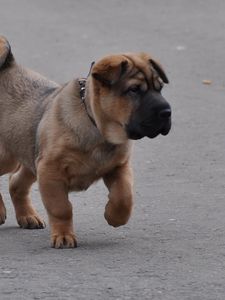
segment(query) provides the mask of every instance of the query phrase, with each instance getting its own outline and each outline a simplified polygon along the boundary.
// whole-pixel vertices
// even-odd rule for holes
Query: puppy
[[[167,135],[171,127],[171,107],[161,94],[163,84],[168,82],[167,76],[159,63],[146,53],[129,53],[107,56],[95,63],[86,79],[74,79],[64,85],[60,85],[47,79],[40,75],[17,64],[13,56],[9,43],[4,37],[0,37],[0,175],[10,173],[9,190],[15,209],[18,224],[23,228],[42,229],[45,225],[33,207],[29,195],[30,186],[37,180],[43,202],[48,214],[51,231],[51,243],[54,248],[76,247],[77,243],[73,227],[72,207],[68,197],[69,192],[85,190],[94,182],[102,178],[109,191],[108,200],[105,210],[105,218],[109,224],[115,227],[126,224],[132,211],[133,193],[133,180],[130,159],[132,141],[145,137],[154,138],[160,134]],[[0,224],[4,224],[6,217],[6,210],[0,194]]]

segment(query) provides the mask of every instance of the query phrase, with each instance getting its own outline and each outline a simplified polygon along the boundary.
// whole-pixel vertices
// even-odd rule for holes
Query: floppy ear
[[[159,76],[163,81],[164,83],[168,84],[169,82],[169,81],[166,74],[165,73],[165,72],[162,67],[159,63],[152,59],[148,60],[150,61],[150,63],[155,71],[156,71]]]
[[[121,78],[126,72],[128,66],[128,62],[124,57],[120,56],[110,56],[112,57],[107,57],[102,59],[102,60],[95,64],[93,68],[92,73],[93,78],[99,81],[104,85],[109,86],[113,85],[118,82]]]
[[[11,51],[11,48],[9,42],[2,36],[0,36],[0,69],[3,69],[6,65],[10,64],[9,63],[13,58]]]

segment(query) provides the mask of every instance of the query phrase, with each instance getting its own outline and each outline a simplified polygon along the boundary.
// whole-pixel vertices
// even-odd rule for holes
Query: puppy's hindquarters
[[[0,176],[11,171],[16,164],[16,162],[9,156],[11,155],[6,155],[6,152],[0,142]],[[11,50],[10,46],[8,42],[4,37],[0,36],[0,71],[6,67],[7,63],[12,57]],[[0,195],[0,225],[4,223],[6,218],[6,211],[3,200],[1,194]]]
[[[0,176],[9,172],[10,172],[16,167],[17,163],[11,156],[4,148],[0,140]],[[11,48],[8,42],[4,37],[0,36],[0,72],[7,67],[9,63],[13,60],[13,57],[11,52]],[[5,223],[6,215],[6,210],[1,193],[0,196],[0,225],[4,223]]]
[[[38,216],[31,204],[28,194],[31,185],[36,179],[33,174],[35,167],[34,159],[35,155],[35,132],[42,115],[47,104],[49,94],[59,86],[37,73],[22,67],[16,63],[12,54],[10,45],[6,39],[0,36],[0,138],[0,176],[7,173],[13,173],[10,178],[10,193],[15,208],[17,220],[19,224],[22,228],[42,228],[46,225]],[[1,196],[0,205],[0,223],[4,223],[6,216],[4,203]],[[18,160],[21,164],[21,168],[18,162]]]

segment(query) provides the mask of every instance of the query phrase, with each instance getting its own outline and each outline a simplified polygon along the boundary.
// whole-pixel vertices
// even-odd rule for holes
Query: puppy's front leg
[[[51,231],[51,244],[53,248],[73,248],[77,246],[75,235],[73,229],[73,223],[72,216],[73,218],[72,206],[68,198],[68,192],[66,186],[64,182],[55,177],[53,174],[57,174],[54,171],[44,167],[38,167],[38,178],[39,186],[43,202],[47,210],[48,214]]]
[[[132,170],[128,163],[116,168],[114,171],[108,174],[103,178],[106,185],[109,191],[109,200],[105,208],[105,213],[104,215],[109,225],[116,227],[126,224],[130,216],[132,210],[133,198],[133,181]]]

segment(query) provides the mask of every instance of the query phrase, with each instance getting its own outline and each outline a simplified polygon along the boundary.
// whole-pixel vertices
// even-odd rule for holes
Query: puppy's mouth
[[[164,135],[165,136],[170,132],[171,126],[171,121],[168,123],[163,127],[162,128],[160,134]]]
[[[155,125],[154,124],[145,122],[146,123],[136,124],[128,124],[126,127],[127,132],[128,136],[129,139],[136,140],[140,139],[146,136],[147,137],[152,139],[156,137],[161,134],[161,135],[166,136],[169,132],[171,128],[171,120],[169,120],[163,124],[157,125],[159,124]]]

